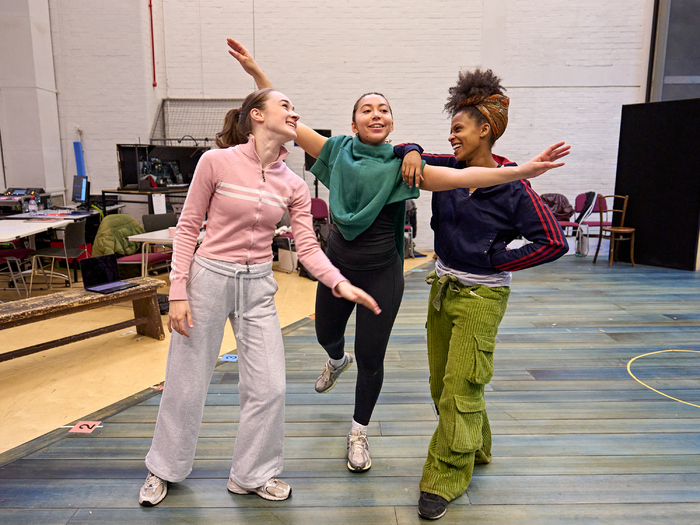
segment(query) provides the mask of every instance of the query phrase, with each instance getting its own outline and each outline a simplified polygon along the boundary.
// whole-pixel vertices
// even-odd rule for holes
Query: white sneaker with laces
[[[143,506],[150,507],[154,506],[161,502],[166,497],[168,482],[149,472],[145,481],[140,490],[139,497],[139,504]]]
[[[333,367],[330,362],[330,360],[328,360],[315,384],[315,390],[319,393],[325,393],[331,390],[335,385],[340,374],[349,368],[353,362],[353,356],[346,352],[344,355],[345,359],[344,363],[337,368]]]
[[[371,460],[369,452],[369,446],[366,433],[359,430],[352,430],[347,436],[347,449],[348,457],[347,468],[354,472],[363,472],[371,468]]]
[[[256,494],[265,500],[279,501],[287,499],[291,494],[292,490],[290,486],[285,482],[276,478],[271,478],[263,485],[257,488],[248,490],[236,484],[231,477],[229,478],[227,487],[230,492],[237,494]]]

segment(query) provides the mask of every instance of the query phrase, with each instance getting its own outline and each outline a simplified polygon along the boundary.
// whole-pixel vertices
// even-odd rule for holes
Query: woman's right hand
[[[192,328],[194,327],[192,320],[191,312],[188,300],[171,300],[169,303],[168,326],[169,333],[172,333],[173,329],[178,333],[189,338],[187,327]]]
[[[518,171],[519,179],[527,179],[539,176],[551,169],[563,166],[565,163],[557,163],[556,161],[566,156],[570,153],[570,145],[566,145],[563,141],[555,144],[549,147],[540,154],[529,161],[515,168]]]
[[[421,154],[416,150],[412,150],[404,156],[402,164],[402,177],[405,183],[410,187],[419,187],[420,183],[423,179],[422,172],[422,161]]]
[[[272,88],[273,86],[267,78],[264,73],[251,54],[244,46],[237,41],[231,38],[227,38],[227,42],[229,47],[229,53],[239,62],[241,66],[248,74],[252,76],[256,83],[258,89],[267,88],[267,87]]]
[[[348,281],[342,281],[337,284],[333,290],[335,294],[347,300],[357,303],[366,307],[376,315],[382,312],[373,297],[363,290],[353,285]]]

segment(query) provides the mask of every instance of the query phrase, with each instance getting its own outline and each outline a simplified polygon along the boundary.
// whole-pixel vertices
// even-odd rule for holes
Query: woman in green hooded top
[[[367,471],[371,466],[367,428],[383,383],[383,362],[390,334],[403,294],[403,241],[405,201],[418,197],[419,189],[404,184],[401,174],[401,161],[386,140],[393,127],[393,116],[388,100],[381,93],[367,93],[358,99],[353,108],[351,126],[354,136],[324,137],[299,122],[297,126],[297,144],[317,160],[311,171],[329,190],[330,212],[333,225],[328,241],[327,256],[345,276],[374,297],[382,311],[378,316],[363,307],[357,308],[354,357],[345,351],[344,333],[355,304],[334,295],[329,288],[319,283],[316,296],[315,321],[317,339],[329,356],[315,387],[317,392],[324,393],[332,389],[341,373],[357,360],[358,371],[352,427],[347,437],[347,468],[355,472]],[[515,167],[455,169],[424,165],[421,188],[434,191],[468,188],[485,187],[539,175],[562,164],[554,163],[569,149],[559,142],[529,162]],[[229,52],[255,80],[258,88],[273,86],[244,46],[232,39],[228,39]]]

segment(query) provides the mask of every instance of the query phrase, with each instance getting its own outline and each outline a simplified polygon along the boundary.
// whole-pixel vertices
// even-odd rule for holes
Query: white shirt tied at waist
[[[495,270],[492,274],[478,274],[456,270],[447,266],[440,259],[436,259],[435,270],[439,278],[449,274],[455,276],[460,283],[466,286],[482,286],[493,287],[510,286],[512,276],[512,272]]]

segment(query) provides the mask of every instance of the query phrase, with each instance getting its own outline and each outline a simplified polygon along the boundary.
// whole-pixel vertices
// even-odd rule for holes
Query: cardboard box
[[[278,259],[279,269],[290,273],[294,271],[297,267],[297,252],[288,250],[289,249],[278,248]]]

